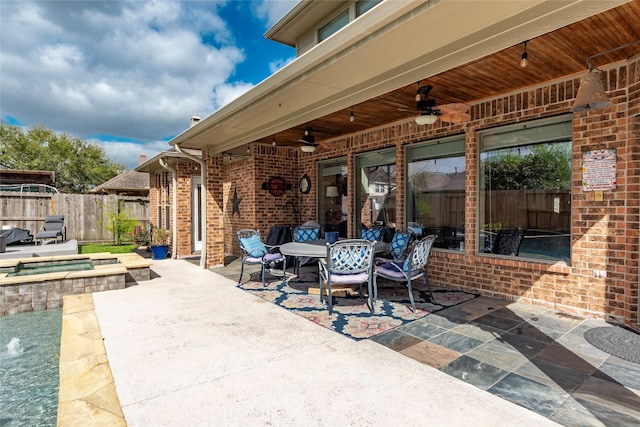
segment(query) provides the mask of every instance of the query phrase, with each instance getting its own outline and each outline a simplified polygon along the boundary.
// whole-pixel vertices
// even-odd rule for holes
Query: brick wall
[[[608,318],[632,324],[638,323],[638,243],[640,183],[640,119],[640,66],[636,61],[629,64],[617,64],[602,68],[614,105],[606,110],[573,115],[572,259],[570,264],[535,262],[477,254],[478,160],[478,131],[523,121],[569,113],[581,76],[574,76],[483,101],[472,106],[470,122],[452,125],[439,122],[430,126],[417,126],[412,119],[325,142],[330,146],[309,154],[293,148],[252,145],[251,158],[227,162],[207,160],[207,188],[210,193],[216,186],[221,194],[208,200],[225,221],[215,223],[220,231],[214,254],[209,254],[208,265],[220,259],[222,253],[239,253],[233,232],[242,228],[259,228],[265,237],[270,225],[293,224],[296,218],[287,203],[291,201],[299,206],[302,222],[316,218],[317,183],[317,161],[346,156],[348,169],[348,235],[354,236],[355,156],[369,151],[395,147],[397,166],[397,227],[404,227],[406,209],[403,195],[405,191],[404,149],[407,144],[464,133],[466,142],[465,252],[433,249],[430,264],[430,278],[434,284],[473,291],[508,299],[516,299],[565,311]],[[605,193],[602,201],[595,201],[593,192],[583,192],[581,185],[582,152],[600,148],[616,148],[618,157],[618,187]],[[293,185],[292,191],[280,197],[274,197],[261,188],[262,183],[276,176]],[[297,187],[298,180],[306,172],[312,179],[310,194],[301,195]],[[242,199],[239,216],[231,214],[230,198],[235,188]],[[594,277],[593,270],[605,270],[608,277]]]
[[[639,121],[640,105],[640,83],[638,62],[602,68],[607,90],[615,105],[605,110],[574,115],[573,124],[572,259],[570,265],[503,259],[474,253],[477,241],[478,171],[478,147],[477,132],[481,130],[570,112],[580,79],[575,76],[486,101],[472,106],[470,122],[451,126],[439,122],[431,126],[419,126],[409,121],[367,131],[328,142],[332,149],[319,151],[300,160],[301,167],[306,168],[320,160],[346,156],[349,170],[349,217],[354,218],[355,155],[396,146],[398,199],[396,207],[399,227],[404,227],[405,207],[403,195],[405,191],[404,172],[404,147],[413,143],[464,132],[466,141],[465,253],[434,249],[430,263],[430,277],[433,283],[508,299],[516,299],[565,311],[607,318],[632,324],[638,324],[638,242],[640,183]],[[593,192],[582,192],[582,152],[601,148],[616,148],[618,156],[618,185],[615,190],[604,192],[603,200],[596,203]],[[594,277],[593,270],[605,270],[608,277]],[[354,236],[354,224],[349,223],[348,234]]]

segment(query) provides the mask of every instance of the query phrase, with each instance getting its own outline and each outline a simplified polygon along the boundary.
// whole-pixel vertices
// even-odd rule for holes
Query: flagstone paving
[[[583,333],[590,328],[609,325],[601,320],[581,317],[519,302],[513,302],[487,297],[481,297],[427,316],[370,338],[370,340],[462,380],[490,393],[517,404],[566,426],[640,426],[640,364],[626,361],[595,348],[583,338]],[[225,267],[212,270],[236,281],[239,274],[238,266],[231,263]]]

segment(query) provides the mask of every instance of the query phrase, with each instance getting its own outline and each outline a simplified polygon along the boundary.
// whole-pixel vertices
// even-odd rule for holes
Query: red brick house
[[[438,233],[442,238],[432,254],[429,273],[432,283],[552,307],[563,311],[608,318],[631,325],[638,325],[638,244],[640,184],[640,48],[640,1],[425,2],[374,1],[300,2],[265,34],[269,39],[296,47],[298,58],[248,92],[170,140],[175,179],[152,158],[142,170],[151,172],[152,221],[174,228],[177,257],[201,253],[203,268],[223,264],[225,254],[239,254],[234,232],[243,228],[258,228],[265,236],[271,226],[316,220],[327,229],[342,228],[348,237],[358,236],[362,224],[377,222],[396,228],[412,227],[423,233]],[[492,254],[493,237],[502,228],[522,228],[526,231],[518,254]],[[595,76],[602,83],[605,96],[580,105],[578,89]],[[328,186],[338,186],[340,196],[326,197]],[[165,223],[172,205],[176,207],[176,222]],[[310,177],[310,192],[299,185],[305,176]],[[201,219],[200,227],[194,227],[193,217]],[[202,241],[199,251],[193,241]]]

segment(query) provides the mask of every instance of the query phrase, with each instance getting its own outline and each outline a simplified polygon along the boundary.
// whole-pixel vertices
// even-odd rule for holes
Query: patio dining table
[[[327,254],[327,247],[325,239],[320,239],[316,240],[299,242],[289,242],[279,246],[280,253],[281,253],[285,256],[293,256],[315,258],[324,258]],[[375,253],[384,252],[387,247],[387,243],[380,241],[375,243]]]
[[[284,269],[286,272],[286,256],[314,258],[325,258],[327,254],[327,245],[325,239],[319,239],[317,240],[299,242],[290,242],[280,245],[279,248],[280,253],[284,256]],[[387,249],[387,243],[380,241],[375,244],[374,252],[378,253],[383,252]],[[309,293],[319,293],[318,289],[313,287],[309,289]],[[286,273],[283,279],[283,284],[286,280]]]

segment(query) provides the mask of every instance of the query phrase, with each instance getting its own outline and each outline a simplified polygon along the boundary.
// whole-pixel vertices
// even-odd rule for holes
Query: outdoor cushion
[[[393,257],[397,259],[402,255],[408,244],[409,239],[410,235],[406,233],[402,233],[398,232],[394,236],[389,246],[389,252]]]
[[[267,253],[266,255],[262,256],[254,257],[250,255],[244,260],[249,263],[259,263],[263,261],[267,262],[267,263],[275,261],[278,261],[283,258],[281,254],[276,252],[277,253]]]
[[[361,238],[366,240],[373,241],[373,240],[378,241],[380,240],[382,230],[380,229],[363,229],[361,233]]]
[[[265,246],[260,239],[258,235],[254,235],[250,237],[242,238],[240,240],[245,251],[252,257],[261,257],[269,252],[268,251]]]
[[[363,283],[368,281],[369,275],[367,272],[362,272],[355,274],[331,274],[331,282],[334,284],[344,284]]]
[[[320,228],[313,228],[299,227],[295,229],[295,233],[294,240],[297,241],[307,241],[318,240]]]
[[[394,278],[401,279],[406,277],[402,272],[406,272],[404,264],[406,264],[406,260],[401,267],[401,263],[392,262],[394,263],[384,263],[376,267],[376,271],[380,274]],[[420,269],[414,269],[409,276],[414,277],[420,273]]]

